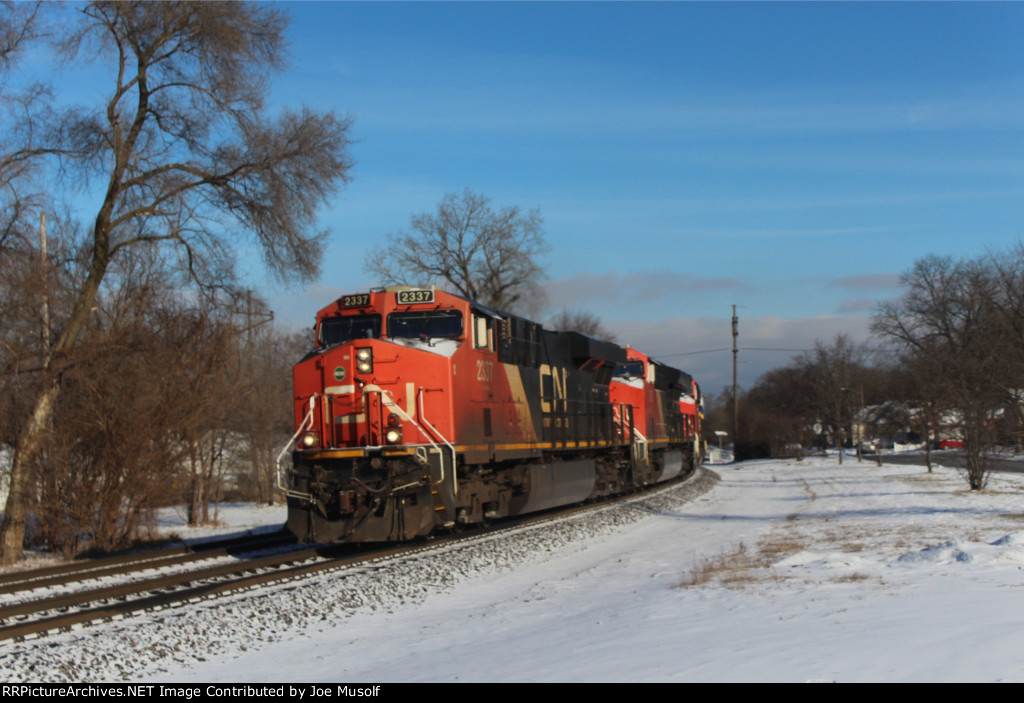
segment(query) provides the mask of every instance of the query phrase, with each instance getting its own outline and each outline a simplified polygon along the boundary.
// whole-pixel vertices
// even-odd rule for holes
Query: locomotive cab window
[[[433,310],[421,311],[394,312],[388,316],[388,335],[392,338],[414,339],[426,341],[433,339],[457,339],[462,337],[463,331],[463,322],[462,313],[457,310]]]
[[[380,338],[381,316],[377,314],[364,314],[324,318],[321,322],[318,334],[317,344],[322,347],[329,346],[360,339]]]
[[[644,369],[642,361],[633,361],[622,364],[618,364],[615,368],[614,377],[619,378],[627,378],[631,377],[640,378],[644,377]]]
[[[494,350],[494,342],[493,325],[490,317],[478,314],[474,312],[472,316],[474,345],[474,349],[483,349]]]

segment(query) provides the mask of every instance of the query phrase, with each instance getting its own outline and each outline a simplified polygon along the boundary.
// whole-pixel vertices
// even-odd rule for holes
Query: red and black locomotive
[[[690,472],[699,460],[699,390],[691,377],[635,351],[573,332],[552,332],[533,322],[442,291],[400,287],[344,296],[317,313],[316,348],[294,367],[296,432],[290,445],[292,462],[283,486],[288,499],[288,528],[304,541],[398,541],[426,535],[439,528],[452,528],[604,497]]]

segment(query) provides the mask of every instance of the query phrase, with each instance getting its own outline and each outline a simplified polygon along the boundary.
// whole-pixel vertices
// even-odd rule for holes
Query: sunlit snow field
[[[669,496],[608,509],[606,519],[589,518],[553,536],[527,533],[480,544],[472,557],[448,551],[426,563],[391,567],[350,579],[324,577],[292,586],[27,642],[0,644],[0,664],[6,680],[92,679],[96,680],[250,682],[549,681],[1024,681],[1024,476],[996,473],[985,492],[972,494],[956,470],[861,463],[850,457],[840,467],[834,457],[713,466],[721,481],[690,502]],[[226,506],[221,514],[232,532],[282,520],[280,511]]]

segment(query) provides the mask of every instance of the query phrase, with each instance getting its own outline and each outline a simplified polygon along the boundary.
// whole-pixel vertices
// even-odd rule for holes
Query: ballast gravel
[[[430,594],[453,588],[456,583],[554,558],[569,545],[609,533],[663,511],[672,510],[706,493],[719,479],[715,473],[703,468],[685,482],[649,494],[566,517],[443,545],[407,556],[391,557],[341,570],[206,601],[196,602],[18,642],[0,642],[0,669],[4,683],[138,681],[146,677],[179,670],[212,657],[258,649],[262,643],[286,641],[309,627],[340,627],[348,615],[422,602]]]

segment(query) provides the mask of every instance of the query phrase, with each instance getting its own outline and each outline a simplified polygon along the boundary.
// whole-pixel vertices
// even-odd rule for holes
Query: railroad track
[[[18,638],[55,629],[66,629],[72,625],[136,610],[129,600],[154,591],[175,589],[198,578],[215,578],[215,573],[229,574],[243,564],[252,564],[254,560],[244,560],[232,565],[180,571],[184,567],[211,560],[284,547],[296,543],[293,536],[280,531],[275,533],[248,536],[159,549],[0,575],[0,595],[7,596],[0,605],[0,640]],[[89,582],[102,579],[119,580],[114,586],[80,587]],[[161,570],[168,573],[139,580],[138,575],[146,570]],[[53,592],[67,586],[61,594]],[[108,605],[113,600],[119,602],[112,606]]]
[[[253,535],[143,551],[130,554],[91,559],[37,569],[0,574],[0,595],[79,582],[92,578],[97,579],[109,576],[125,575],[150,569],[182,564],[295,543],[294,537],[282,530],[275,533]]]
[[[77,625],[128,616],[139,612],[159,609],[284,581],[302,578],[329,570],[346,568],[391,557],[404,556],[449,546],[458,541],[485,538],[528,525],[561,519],[581,512],[604,509],[617,502],[653,493],[677,485],[678,481],[673,481],[599,503],[558,509],[503,521],[489,529],[442,536],[429,541],[360,549],[352,545],[320,545],[181,572],[167,573],[107,586],[80,589],[64,594],[48,595],[43,591],[56,583],[66,585],[109,576],[125,576],[146,569],[168,569],[193,561],[269,548],[267,541],[212,544],[197,555],[180,553],[181,548],[134,555],[129,563],[108,559],[85,564],[4,575],[0,582],[0,593],[27,592],[30,596],[22,601],[0,605],[0,640],[18,640],[56,630],[67,631]],[[279,534],[274,536],[277,544],[287,544],[286,538]]]

